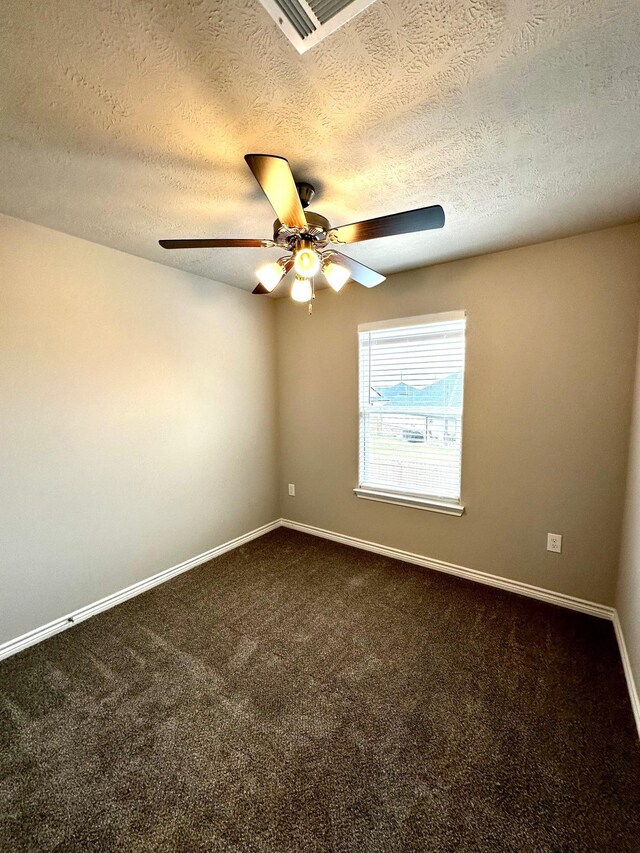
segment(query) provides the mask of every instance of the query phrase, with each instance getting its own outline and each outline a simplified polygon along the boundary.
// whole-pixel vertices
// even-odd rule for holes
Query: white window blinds
[[[455,503],[460,501],[463,391],[465,354],[465,316],[462,311],[359,326],[360,488]]]

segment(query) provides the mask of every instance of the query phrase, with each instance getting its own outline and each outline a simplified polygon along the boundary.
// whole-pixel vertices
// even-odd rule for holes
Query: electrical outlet
[[[289,496],[295,496],[295,484],[289,483],[288,486],[288,492]]]
[[[562,549],[562,535],[552,533],[548,533],[547,538],[547,550],[551,552],[561,553]]]

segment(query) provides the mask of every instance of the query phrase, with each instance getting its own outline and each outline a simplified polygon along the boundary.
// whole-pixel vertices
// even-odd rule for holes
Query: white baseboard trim
[[[620,620],[617,611],[614,611],[613,623],[622,662],[631,704],[635,720],[639,738],[640,738],[640,697],[635,682]]]
[[[282,525],[289,528],[410,563],[453,575],[571,609],[612,620],[615,612],[614,608],[558,592],[548,590],[522,582],[468,568],[383,545],[286,519],[282,519]]]
[[[114,593],[14,639],[0,645],[0,660],[15,654],[99,613],[142,593],[178,575],[240,546],[281,526],[281,520],[277,519],[271,522],[213,548],[199,555]]]

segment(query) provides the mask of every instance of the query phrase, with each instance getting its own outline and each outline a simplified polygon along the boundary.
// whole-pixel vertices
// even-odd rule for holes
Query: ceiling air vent
[[[314,46],[374,2],[374,0],[260,0],[260,2],[290,41],[301,54]]]

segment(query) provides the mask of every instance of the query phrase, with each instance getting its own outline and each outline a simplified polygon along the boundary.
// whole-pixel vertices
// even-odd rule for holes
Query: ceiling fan
[[[273,239],[194,239],[160,240],[160,246],[166,249],[217,248],[229,247],[282,248],[286,253],[275,262],[263,265],[256,272],[258,283],[252,293],[257,294],[271,293],[283,280],[292,277],[291,297],[298,302],[309,302],[314,296],[313,276],[321,272],[330,286],[338,292],[350,278],[366,287],[373,287],[385,280],[384,276],[336,250],[337,245],[359,242],[376,238],[416,232],[443,227],[445,220],[443,209],[440,204],[336,227],[332,227],[324,216],[306,209],[315,194],[315,189],[310,183],[295,183],[288,161],[280,156],[258,154],[247,154],[245,160],[279,218],[273,223]]]

